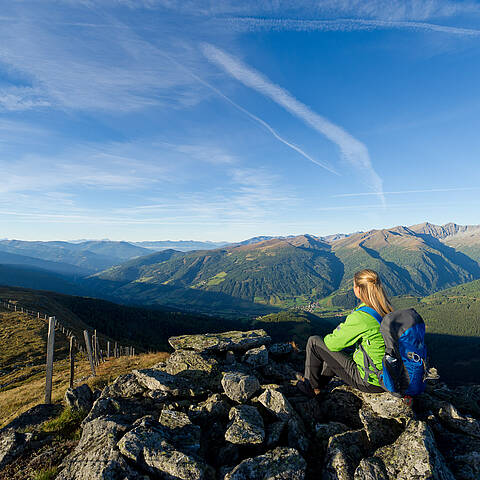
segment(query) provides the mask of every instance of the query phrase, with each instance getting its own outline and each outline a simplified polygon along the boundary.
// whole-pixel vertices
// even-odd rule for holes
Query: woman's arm
[[[340,323],[332,333],[325,336],[324,339],[325,344],[330,351],[339,351],[356,343],[362,336],[366,329],[365,322],[361,319],[362,315],[355,312],[349,314],[343,323]]]

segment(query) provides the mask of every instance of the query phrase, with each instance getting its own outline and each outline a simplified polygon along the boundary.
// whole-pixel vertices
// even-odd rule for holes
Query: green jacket
[[[354,310],[349,314],[344,322],[339,324],[332,333],[325,336],[324,341],[328,349],[332,351],[339,351],[345,348],[353,345],[360,341],[362,346],[380,371],[382,368],[382,361],[385,351],[385,346],[383,338],[380,332],[380,326],[376,319],[367,313],[362,311]],[[353,358],[361,374],[364,379],[364,363],[363,354],[357,345]],[[378,377],[374,374],[370,374],[368,380],[369,383],[379,386]],[[360,306],[366,306],[363,302]],[[373,366],[369,368],[373,372]]]

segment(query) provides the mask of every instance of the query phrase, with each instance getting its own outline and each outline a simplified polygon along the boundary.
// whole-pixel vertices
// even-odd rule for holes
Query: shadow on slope
[[[197,312],[237,318],[244,316],[257,316],[279,311],[277,307],[267,306],[221,292],[209,291],[170,285],[160,285],[135,282],[104,280],[97,277],[92,277],[87,279],[83,279],[81,283],[83,291],[88,291],[89,295],[129,305],[168,308],[188,312]]]
[[[431,334],[427,333],[426,340],[430,366],[437,368],[441,379],[450,385],[456,385],[468,383],[478,383],[478,373],[480,370],[480,338],[439,334]]]
[[[449,260],[454,264],[458,265],[468,272],[472,275],[472,279],[476,278],[480,278],[480,264],[464,253],[439,241],[438,239],[426,234],[418,234],[425,242],[428,245],[440,252]]]

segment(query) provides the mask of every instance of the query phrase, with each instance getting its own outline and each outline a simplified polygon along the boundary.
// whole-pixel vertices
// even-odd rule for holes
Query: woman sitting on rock
[[[379,381],[373,367],[368,365],[364,358],[363,349],[379,371],[382,369],[382,361],[385,351],[385,345],[380,330],[379,319],[393,310],[385,293],[378,274],[374,270],[365,269],[355,273],[353,290],[355,295],[362,303],[331,333],[325,336],[323,340],[320,336],[311,336],[307,342],[306,353],[305,371],[304,376],[298,374],[299,381],[297,385],[300,390],[309,396],[313,397],[319,394],[333,376],[338,376],[347,384],[364,392],[375,393],[384,391],[380,386]],[[341,351],[353,345],[357,345],[353,356]],[[366,369],[370,372],[367,379],[365,373]]]

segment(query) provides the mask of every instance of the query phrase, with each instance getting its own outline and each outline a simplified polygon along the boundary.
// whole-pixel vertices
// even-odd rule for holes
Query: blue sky
[[[420,222],[479,224],[480,80],[480,2],[466,1],[272,1],[104,0],[0,1],[0,164],[3,180],[0,184],[0,237],[33,240],[100,238],[132,240],[194,239],[235,241],[258,235],[331,234]]]

